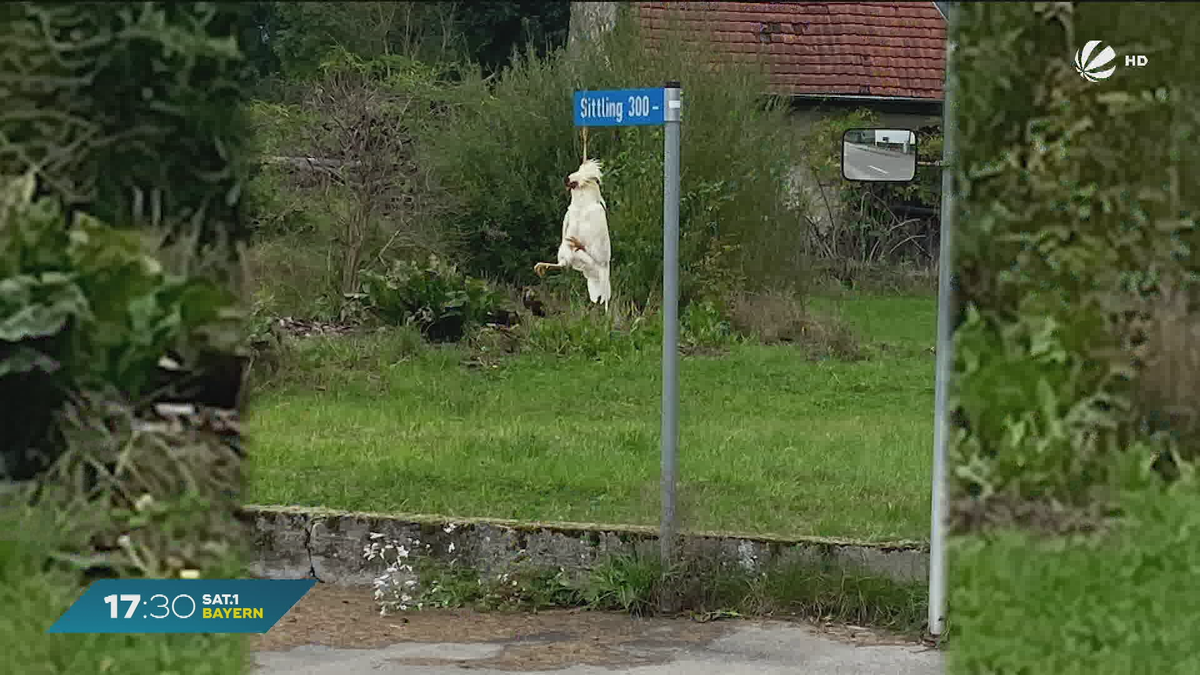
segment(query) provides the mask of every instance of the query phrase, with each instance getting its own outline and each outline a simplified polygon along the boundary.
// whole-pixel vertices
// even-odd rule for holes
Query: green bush
[[[236,423],[226,413],[199,407],[158,427],[145,424],[156,416],[149,405],[166,397],[187,396],[177,380],[164,382],[158,361],[170,350],[191,364],[207,353],[233,353],[242,340],[242,324],[231,293],[213,281],[166,274],[133,234],[108,227],[78,211],[69,227],[55,199],[33,200],[33,176],[10,182],[0,201],[0,398],[9,403],[4,447],[5,473],[23,479],[37,476],[42,488],[38,503],[70,514],[88,534],[70,542],[78,555],[110,569],[152,576],[170,575],[185,567],[203,569],[214,563],[209,554],[224,551],[240,481]],[[111,555],[90,555],[91,547],[116,552]],[[188,525],[180,530],[166,524],[183,519]]]
[[[1194,398],[1176,387],[1170,401],[1147,392],[1162,390],[1149,364],[1179,355],[1190,327],[1185,320],[1170,324],[1174,338],[1147,342],[1148,326],[1172,311],[1184,320],[1197,297],[1192,282],[1197,271],[1196,189],[1185,176],[1196,175],[1200,153],[1190,138],[1200,131],[1194,82],[1195,51],[1167,38],[1200,21],[1200,12],[1148,5],[966,4],[959,52],[961,92],[956,180],[959,195],[957,271],[963,309],[956,335],[955,410],[962,427],[954,445],[956,508],[968,513],[1013,500],[1086,506],[1109,499],[1129,457],[1147,463],[1174,453],[1180,462],[1191,458],[1199,446],[1153,420],[1168,408],[1196,409]],[[1112,84],[1087,82],[1062,55],[1082,46],[1073,36],[1102,36],[1120,53],[1146,53],[1158,67],[1119,69]],[[1160,461],[1156,465],[1169,477],[1178,461]],[[1182,304],[1163,304],[1161,298],[1181,293]]]
[[[730,321],[720,305],[711,299],[707,299],[691,303],[684,309],[680,318],[681,331],[680,341],[682,348],[690,350],[699,350],[707,348],[720,348],[733,344],[738,338]]]
[[[461,338],[472,328],[484,322],[501,309],[502,296],[484,281],[462,274],[455,266],[446,263],[435,256],[431,256],[427,265],[421,266],[409,261],[397,260],[386,273],[363,271],[362,293],[370,309],[382,319],[394,325],[416,324],[427,338],[434,342],[455,341]]]
[[[683,302],[721,292],[724,281],[745,276],[752,283],[764,279],[803,276],[803,219],[786,195],[786,178],[800,156],[782,105],[763,98],[765,75],[754,67],[709,68],[703,44],[667,43],[661,51],[650,50],[638,39],[634,23],[627,18],[574,61],[560,51],[543,58],[521,55],[494,82],[470,72],[450,94],[452,103],[443,123],[421,138],[420,156],[459,205],[446,227],[462,235],[470,272],[520,284],[532,280],[532,264],[555,254],[567,201],[562,178],[579,166],[583,154],[580,133],[573,125],[570,108],[572,90],[660,86],[667,77],[681,79],[685,99],[681,165],[681,281]],[[587,154],[605,164],[604,184],[612,243],[614,297],[646,306],[661,285],[663,130],[660,126],[589,130]]]
[[[249,75],[234,35],[247,7],[233,3],[87,3],[23,2],[4,5],[0,31],[5,67],[14,76],[5,78],[5,115],[0,121],[0,175],[21,175],[36,166],[40,192],[60,198],[68,209],[81,209],[116,227],[156,225],[167,227],[176,235],[205,247],[238,239],[243,234],[237,212],[242,167],[237,164],[243,136],[241,93]]]
[[[33,202],[33,175],[9,183],[0,199],[0,397],[13,414],[5,424],[6,460],[14,467],[31,462],[44,468],[55,457],[62,440],[52,431],[51,418],[72,392],[110,386],[124,393],[136,406],[149,402],[161,384],[158,361],[170,349],[192,364],[209,353],[230,353],[241,343],[242,328],[232,294],[216,282],[167,274],[156,260],[142,251],[142,243],[134,233],[114,229],[78,211],[69,224],[58,201],[47,197]],[[26,449],[43,457],[20,456]]]
[[[297,300],[309,301],[292,312],[311,317],[318,301],[324,314],[338,314],[345,301],[345,294],[355,292],[362,267],[385,274],[389,258],[408,258],[449,251],[454,233],[441,227],[441,215],[454,207],[424,166],[413,161],[415,138],[441,110],[444,69],[395,55],[365,60],[341,48],[327,52],[315,77],[290,83],[296,92],[284,102],[254,101],[247,109],[255,134],[255,154],[259,163],[247,187],[254,240],[251,261],[258,287],[279,300],[281,306],[297,307]],[[296,245],[303,253],[295,259],[281,255],[280,247]],[[286,267],[293,275],[279,274]]]
[[[27,616],[37,622],[38,637],[6,630],[6,652],[26,672],[72,672],[87,663],[139,672],[151,663],[198,672],[226,672],[241,665],[239,639],[170,639],[161,643],[179,648],[178,653],[147,652],[106,638],[88,639],[94,653],[70,647],[40,634],[76,596],[83,572],[168,578],[188,569],[219,576],[237,576],[241,537],[234,515],[241,484],[237,415],[198,404],[191,413],[153,413],[149,404],[173,395],[189,400],[179,381],[163,381],[157,362],[169,348],[191,363],[206,353],[230,353],[241,340],[241,324],[230,292],[213,281],[166,274],[156,260],[142,252],[140,239],[77,211],[69,227],[55,198],[33,199],[33,175],[9,183],[0,198],[0,400],[4,401],[3,478],[34,479],[35,488],[4,495],[0,513],[22,517],[14,531],[35,527],[52,541],[34,549],[6,542],[0,566],[34,564],[37,572],[12,584],[0,583],[0,594],[13,593],[38,600],[43,608]],[[211,671],[189,661],[201,656]]]

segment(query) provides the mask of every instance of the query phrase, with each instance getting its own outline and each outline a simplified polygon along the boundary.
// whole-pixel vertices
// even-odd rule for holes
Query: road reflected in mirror
[[[862,182],[907,182],[914,179],[917,163],[917,142],[915,132],[907,129],[885,129],[864,128],[846,130],[842,140],[842,173],[844,179]]]

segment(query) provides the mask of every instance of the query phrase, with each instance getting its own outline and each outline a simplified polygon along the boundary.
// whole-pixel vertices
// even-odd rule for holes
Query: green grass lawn
[[[1168,493],[1152,490],[1127,496],[1128,521],[1102,540],[1041,539],[1015,532],[985,538],[976,536],[956,542],[951,554],[950,628],[947,673],[962,675],[990,673],[1021,673],[1029,675],[1119,675],[1142,673],[1179,675],[1200,673],[1200,634],[1193,623],[1200,612],[1200,592],[1195,589],[1194,576],[1200,565],[1200,542],[1194,534],[1200,526],[1200,500],[1191,484]]]
[[[466,369],[458,349],[431,349],[396,363],[384,357],[346,358],[348,348],[310,339],[304,348],[320,352],[323,388],[292,384],[258,395],[246,420],[252,456],[249,499],[255,503],[316,505],[344,509],[654,525],[658,520],[661,362],[657,349],[637,358],[602,363],[536,354],[523,355],[496,369]],[[814,303],[823,309],[840,311],[874,347],[872,359],[856,363],[811,360],[797,347],[741,345],[719,358],[688,358],[681,361],[680,511],[685,529],[850,537],[873,540],[928,537],[934,370],[935,298],[862,297]]]

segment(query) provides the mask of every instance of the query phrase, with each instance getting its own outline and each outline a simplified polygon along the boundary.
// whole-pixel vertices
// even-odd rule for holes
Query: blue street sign
[[[663,88],[634,89],[599,91],[575,91],[574,96],[574,125],[579,127],[664,125],[665,92]]]

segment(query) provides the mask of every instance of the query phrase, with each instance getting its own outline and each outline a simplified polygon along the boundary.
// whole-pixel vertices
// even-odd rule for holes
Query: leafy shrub
[[[681,346],[687,351],[693,351],[725,347],[733,343],[737,338],[730,322],[722,312],[720,306],[712,300],[706,300],[690,303],[681,314],[680,321],[681,326],[680,337]]]
[[[239,576],[242,533],[234,515],[240,490],[240,435],[237,421],[242,327],[232,292],[225,284],[239,269],[231,263],[243,234],[240,224],[243,63],[235,36],[244,7],[226,3],[142,3],[74,4],[23,2],[4,6],[0,32],[5,64],[5,114],[0,121],[0,410],[0,482],[21,481],[0,506],[4,528],[31,536],[0,554],[0,567],[23,563],[31,575],[1,585],[6,605],[24,602],[15,630],[0,625],[6,662],[23,672],[233,672],[243,665],[239,638],[182,637],[138,642],[103,638],[63,641],[41,634],[90,579],[99,575],[174,576],[186,569],[218,577]]]
[[[241,325],[232,294],[215,282],[166,274],[157,260],[141,251],[141,241],[131,232],[113,229],[78,211],[69,224],[57,199],[33,199],[34,179],[29,174],[8,184],[0,200],[0,399],[8,412],[3,421],[7,470],[36,471],[54,460],[62,439],[53,431],[53,416],[72,392],[110,386],[124,393],[133,405],[143,407],[162,394],[158,360],[171,349],[192,365],[211,353],[231,353],[241,341]]]
[[[131,232],[113,229],[78,211],[69,227],[57,199],[33,199],[34,179],[28,175],[7,185],[0,201],[0,396],[4,403],[4,473],[19,479],[38,478],[40,507],[57,510],[65,527],[79,528],[76,537],[64,537],[70,558],[120,574],[172,576],[184,569],[211,569],[232,559],[232,515],[240,489],[240,451],[236,412],[189,397],[186,382],[164,377],[158,361],[170,350],[189,364],[201,363],[204,355],[232,353],[241,341],[241,324],[230,292],[214,281],[170,275],[140,249],[140,240]],[[163,412],[152,404],[179,399],[197,404],[191,412]]]
[[[156,225],[170,228],[173,235],[205,247],[239,239],[243,234],[237,214],[241,169],[237,164],[244,130],[240,97],[248,75],[235,37],[237,24],[248,6],[231,3],[84,3],[22,2],[6,5],[0,27],[0,44],[5,45],[6,67],[14,69],[5,86],[5,116],[0,121],[0,175],[21,175],[36,167],[40,193],[59,198],[67,209],[81,209],[116,227]]]
[[[404,325],[411,322],[418,326],[430,341],[455,341],[463,337],[470,328],[484,322],[499,310],[502,298],[487,282],[460,273],[455,266],[444,262],[435,256],[430,256],[428,264],[423,267],[409,261],[395,260],[387,273],[363,272],[363,294],[371,309],[384,320],[395,325]]]
[[[14,609],[15,621],[0,621],[0,642],[6,665],[22,673],[99,672],[238,672],[244,664],[240,636],[178,636],[131,641],[122,636],[49,637],[43,633],[96,575],[175,576],[186,570],[218,577],[239,577],[242,533],[234,515],[240,490],[240,437],[236,412],[241,386],[237,347],[242,331],[232,292],[223,285],[239,271],[231,262],[242,234],[239,216],[242,65],[235,36],[243,7],[227,3],[81,3],[22,2],[5,5],[0,30],[5,72],[5,114],[0,117],[0,442],[1,528],[16,535],[0,543],[0,602]],[[160,366],[169,351],[182,368]]]
[[[1168,39],[1200,21],[1200,13],[1148,6],[1106,7],[1079,5],[963,5],[959,79],[965,84],[958,112],[961,154],[955,167],[962,231],[956,250],[963,312],[956,334],[955,409],[961,427],[954,446],[956,508],[969,513],[1006,500],[1064,504],[1079,508],[1111,502],[1125,466],[1153,464],[1167,478],[1195,454],[1196,444],[1180,442],[1181,419],[1163,425],[1165,407],[1195,405],[1162,378],[1162,364],[1188,368],[1182,346],[1192,328],[1186,317],[1195,306],[1196,244],[1200,241],[1193,184],[1180,178],[1195,174],[1200,153],[1190,139],[1200,126],[1191,71],[1196,55]],[[1124,69],[1120,90],[1097,86],[1079,77],[1069,62],[1051,54],[1047,46],[1077,47],[1071,36],[1102,34],[1119,53],[1146,53],[1164,63],[1162,70]]]
[[[155,259],[141,252],[142,240],[131,232],[113,229],[78,211],[69,224],[56,198],[33,199],[33,176],[9,182],[0,196],[0,397],[3,450],[0,478],[35,481],[1,497],[0,513],[15,517],[17,530],[35,528],[47,539],[0,556],[6,574],[22,555],[36,572],[1,588],[18,589],[60,613],[78,594],[78,586],[94,575],[174,577],[188,570],[219,577],[239,576],[240,527],[234,516],[241,487],[239,429],[234,404],[208,405],[208,391],[195,396],[186,380],[159,370],[158,361],[169,349],[193,367],[202,388],[212,383],[203,363],[206,354],[230,354],[242,336],[231,293],[213,281],[167,274]],[[6,654],[28,672],[59,672],[96,661],[99,671],[115,666],[134,673],[154,666],[206,673],[240,666],[240,640],[169,639],[179,650],[168,656],[101,640],[91,641],[92,651],[67,648],[40,634],[58,615],[24,614],[38,622],[38,636],[14,645],[28,630],[6,631]],[[151,405],[164,399],[191,403],[188,409],[168,410]],[[241,382],[231,383],[235,397]]]
[[[254,101],[247,109],[256,135],[255,154],[259,163],[247,187],[255,236],[253,264],[261,285],[285,301],[285,297],[309,299],[309,307],[293,313],[311,316],[315,303],[323,303],[326,313],[340,312],[346,295],[356,290],[360,269],[386,267],[385,253],[400,258],[447,251],[454,233],[440,228],[440,214],[455,204],[440,191],[424,166],[413,162],[414,138],[442,108],[443,69],[397,55],[364,59],[341,47],[326,52],[315,77],[291,83],[296,91],[294,99],[283,102]],[[300,259],[278,258],[280,245],[302,241]],[[277,275],[278,268],[286,265],[295,276]]]

